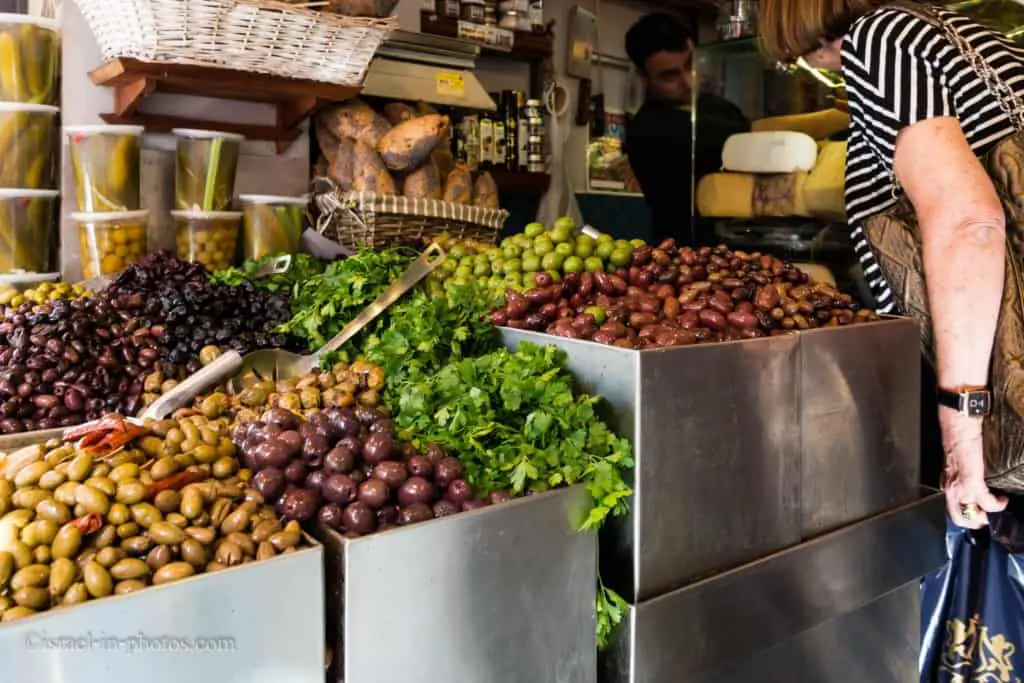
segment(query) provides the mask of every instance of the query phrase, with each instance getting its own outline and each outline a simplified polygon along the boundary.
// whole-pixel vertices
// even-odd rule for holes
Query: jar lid
[[[190,129],[178,128],[171,131],[173,135],[180,137],[202,139],[208,139],[221,138],[241,142],[245,140],[244,136],[240,134],[227,132],[207,130]]]
[[[11,112],[21,112],[42,113],[51,115],[55,115],[59,112],[59,108],[55,106],[29,103],[11,102],[0,102],[0,113]]]
[[[94,124],[96,125],[66,126],[63,127],[63,132],[68,135],[84,135],[107,134],[138,136],[142,135],[145,131],[144,126]]]
[[[58,29],[58,22],[54,19],[46,18],[33,15],[9,13],[0,13],[0,25],[5,24],[29,24],[56,32]]]
[[[75,222],[82,223],[97,222],[95,223],[122,221],[127,222],[138,222],[148,219],[149,210],[137,210],[135,211],[111,212],[92,213],[90,212],[74,212],[70,214],[70,218]]]
[[[180,210],[171,212],[172,217],[176,219],[193,219],[222,220],[241,219],[244,213],[240,212],[220,211],[201,211]]]
[[[306,206],[309,202],[309,196],[284,196],[262,195],[242,195],[238,198],[241,203],[262,204],[283,204],[299,206]]]
[[[25,198],[44,198],[55,199],[60,196],[60,192],[56,190],[28,189],[10,188],[0,188],[0,199]]]

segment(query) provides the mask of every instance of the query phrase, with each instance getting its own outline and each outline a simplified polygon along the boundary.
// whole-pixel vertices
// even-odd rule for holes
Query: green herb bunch
[[[322,273],[325,268],[324,264],[312,256],[300,253],[293,255],[290,267],[285,272],[258,278],[255,275],[260,268],[271,260],[277,258],[278,254],[271,254],[259,259],[249,259],[245,261],[241,268],[230,268],[213,273],[210,277],[213,282],[218,284],[237,285],[247,280],[252,282],[256,287],[273,293],[282,292],[292,292],[296,285]]]

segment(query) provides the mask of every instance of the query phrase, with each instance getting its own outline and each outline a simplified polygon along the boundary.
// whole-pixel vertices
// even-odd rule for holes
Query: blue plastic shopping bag
[[[946,538],[950,560],[944,568],[924,580],[922,599],[922,646],[919,667],[921,683],[1020,683],[1024,677],[1024,499],[1012,501],[1006,512],[991,516],[992,529],[973,532],[949,525]]]

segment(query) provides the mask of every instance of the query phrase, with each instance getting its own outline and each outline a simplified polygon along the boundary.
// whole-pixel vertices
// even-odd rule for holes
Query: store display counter
[[[618,432],[631,438],[635,451],[634,496],[628,516],[611,520],[601,538],[601,576],[631,603],[641,603],[697,580],[762,558],[811,538],[913,501],[917,495],[919,459],[919,394],[918,331],[910,319],[889,320],[749,341],[636,351],[511,329],[501,330],[507,347],[524,341],[556,345],[567,352],[566,365],[587,393],[603,396],[606,416]]]
[[[321,534],[326,550],[328,632],[336,658],[331,680],[347,683],[406,683],[421,676],[448,683],[522,683],[528,681],[557,681],[561,683],[595,683],[597,672],[593,591],[596,584],[596,535],[576,530],[588,511],[589,495],[582,486],[545,493],[403,529],[356,539]]]
[[[917,680],[920,577],[941,567],[946,558],[944,539],[945,511],[943,495],[930,491],[917,502],[858,523],[764,559],[633,606],[609,652],[603,657],[601,680],[653,683],[738,683],[742,681],[790,681],[794,683],[847,683],[855,680],[876,683],[910,683]]]

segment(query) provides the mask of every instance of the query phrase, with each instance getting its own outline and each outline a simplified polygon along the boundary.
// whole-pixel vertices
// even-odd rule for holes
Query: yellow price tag
[[[463,98],[465,93],[465,84],[462,74],[451,72],[437,72],[436,77],[436,91],[439,96],[458,98]]]

